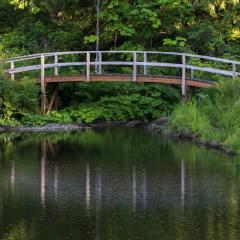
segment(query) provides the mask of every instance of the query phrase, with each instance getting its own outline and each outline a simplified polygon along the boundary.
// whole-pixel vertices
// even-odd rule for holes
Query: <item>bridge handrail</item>
[[[143,66],[144,70],[144,75],[147,76],[149,67],[168,67],[177,68],[181,69],[182,73],[182,95],[185,96],[186,92],[186,78],[187,70],[191,70],[191,79],[194,79],[194,71],[199,71],[223,75],[227,76],[231,76],[235,78],[240,75],[240,72],[237,71],[237,65],[240,65],[240,61],[235,61],[227,59],[211,57],[207,56],[197,55],[187,53],[171,52],[147,51],[123,51],[121,50],[117,51],[76,51],[64,52],[42,53],[23,56],[18,57],[7,60],[7,63],[10,63],[11,67],[5,71],[10,74],[13,81],[15,77],[15,74],[23,72],[41,70],[41,91],[44,96],[45,92],[45,69],[54,68],[54,76],[59,76],[59,67],[76,66],[85,66],[86,70],[86,81],[89,82],[91,74],[91,66],[95,66],[96,74],[102,74],[102,66],[132,66],[132,78],[134,82],[137,81],[138,70],[137,66]],[[200,66],[196,66],[187,64],[187,58],[195,58],[214,61],[223,63],[232,64],[232,71],[228,70],[209,67]],[[154,54],[159,55],[169,55],[181,57],[181,63],[169,63],[163,62],[149,61],[149,56]],[[102,56],[104,54],[131,54],[132,61],[103,61]],[[79,55],[84,54],[85,59],[81,62],[65,62],[63,63],[59,62],[59,57],[66,55]],[[40,64],[36,65],[25,66],[19,67],[15,67],[15,63],[18,62],[31,60],[35,60],[35,59],[40,61]],[[45,59],[49,57],[54,57],[54,63],[47,63]],[[143,61],[139,61],[138,58],[139,54],[143,54]],[[91,61],[91,53],[96,57],[95,61]]]
[[[14,74],[22,72],[38,70],[41,68],[39,65],[34,65],[22,67],[15,67],[16,62],[38,59],[49,57],[54,57],[55,59],[54,64],[45,64],[43,69],[51,68],[55,68],[55,73],[57,73],[59,67],[74,66],[86,66],[88,61],[84,62],[59,63],[58,60],[59,56],[68,55],[77,55],[81,54],[88,55],[94,54],[100,58],[98,62],[91,61],[91,57],[89,57],[89,67],[93,66],[98,66],[111,65],[134,66],[135,68],[138,66],[144,66],[144,73],[146,76],[147,67],[166,67],[183,68],[191,70],[191,76],[195,70],[229,76],[238,77],[240,74],[237,70],[237,65],[240,65],[240,62],[226,59],[212,57],[199,55],[195,55],[186,53],[168,52],[148,51],[124,51],[120,50],[118,51],[75,51],[63,52],[43,53],[21,56],[7,60],[7,63],[11,63],[11,68],[5,71],[11,74],[11,79],[14,79]],[[190,65],[186,64],[186,57],[204,59],[226,63],[232,64],[232,71],[215,68],[207,67],[202,67]],[[182,64],[178,64],[158,62],[148,62],[148,55],[155,54],[181,56],[182,58]],[[102,61],[102,54],[106,54],[131,54],[136,57],[135,61],[130,62],[126,61]],[[137,60],[137,54],[144,54],[144,62],[138,62]],[[183,65],[183,58],[185,63]]]
[[[91,53],[89,54],[108,53],[120,53],[125,54],[130,53],[145,54],[143,53],[150,54],[157,54],[168,55],[183,56],[202,59],[208,60],[221,62],[225,63],[229,63],[233,64],[240,65],[240,61],[233,60],[222,58],[208,56],[191,54],[187,53],[174,52],[170,52],[150,51],[126,51],[116,50],[114,51],[74,51],[62,52],[42,53],[27,55],[16,57],[11,58],[6,61],[8,63],[20,61],[35,59],[39,58],[43,55],[47,57],[49,57],[57,55],[59,56],[64,55],[73,55],[84,54]]]
[[[45,107],[46,85],[45,79],[46,69],[54,68],[54,76],[59,76],[59,70],[61,67],[76,66],[84,66],[86,73],[86,82],[90,82],[91,78],[91,66],[95,66],[95,72],[98,76],[103,74],[103,66],[130,66],[132,69],[132,81],[136,83],[138,74],[138,66],[143,67],[143,76],[149,76],[148,71],[149,67],[168,67],[181,69],[181,89],[183,98],[185,98],[187,90],[187,70],[191,70],[191,79],[194,80],[194,71],[209,72],[207,73],[218,74],[226,76],[230,76],[234,79],[238,76],[240,76],[240,72],[237,71],[237,66],[240,66],[240,61],[226,59],[207,56],[197,55],[187,53],[171,52],[147,51],[124,51],[121,50],[117,51],[77,51],[63,52],[43,53],[21,56],[9,59],[4,63],[10,64],[10,68],[4,71],[11,75],[11,79],[14,80],[15,74],[24,72],[41,70],[41,78],[40,83],[41,87],[42,111],[45,112]],[[187,62],[188,58],[194,58],[219,62],[232,65],[232,69],[230,70],[216,68],[207,66],[205,61],[201,62],[204,66],[198,66],[193,63],[188,64]],[[181,58],[181,62],[174,63],[162,62],[158,60],[154,60],[149,59],[149,55],[169,55],[179,57]],[[83,54],[85,60],[76,62],[60,62],[58,57],[69,55],[79,55]],[[103,59],[103,54],[109,54],[110,56],[113,54],[131,54],[130,59],[117,61],[109,59]],[[24,62],[23,66],[16,67],[16,63],[30,60],[36,60],[26,65]],[[91,59],[91,55],[95,57],[95,60]],[[141,59],[138,58],[141,53]],[[39,64],[35,63],[39,60]],[[46,61],[47,57],[49,61]]]
[[[215,74],[219,74],[227,76],[232,76],[232,71],[206,67],[198,67],[191,65],[186,65],[186,69],[190,70],[197,71],[207,72]],[[182,64],[161,63],[147,63],[137,62],[137,66],[158,67],[164,67],[181,68]],[[49,64],[45,64],[45,69],[48,69],[58,67],[81,66],[86,66],[86,63],[82,62],[65,62],[67,63]],[[41,65],[31,65],[33,66],[19,67],[8,71],[9,74],[15,74],[19,73],[24,72],[39,70],[41,69]],[[104,66],[133,66],[133,62],[102,62],[101,65]],[[91,65],[98,66],[98,62],[91,62]],[[236,74],[239,75],[239,73]]]

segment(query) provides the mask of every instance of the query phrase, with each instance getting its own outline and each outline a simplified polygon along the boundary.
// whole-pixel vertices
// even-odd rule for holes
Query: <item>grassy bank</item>
[[[219,82],[215,90],[208,91],[203,94],[192,99],[185,105],[178,105],[172,113],[171,122],[171,126],[178,131],[190,131],[198,135],[199,139],[211,141],[219,141],[229,148],[240,154],[240,79],[230,80],[225,79]]]

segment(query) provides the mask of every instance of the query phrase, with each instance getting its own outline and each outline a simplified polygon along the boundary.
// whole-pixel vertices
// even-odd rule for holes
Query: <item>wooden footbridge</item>
[[[7,60],[8,67],[6,71],[14,81],[16,74],[29,72],[32,71],[39,72],[39,79],[37,82],[41,87],[41,104],[42,112],[46,113],[50,112],[57,97],[57,86],[49,103],[46,96],[46,86],[50,84],[54,84],[70,82],[101,82],[99,81],[113,82],[120,81],[125,82],[148,83],[154,83],[180,85],[183,99],[187,97],[187,87],[193,87],[206,88],[214,85],[217,81],[201,80],[194,77],[195,72],[213,74],[235,78],[240,75],[237,69],[240,64],[240,62],[226,59],[197,55],[183,53],[169,52],[124,51],[89,51],[85,52],[58,52],[37,54],[17,57]],[[66,71],[60,74],[60,69],[70,67],[78,70],[76,75],[69,75]],[[165,69],[178,69],[174,73],[178,76],[164,76]],[[171,62],[162,61],[163,55],[165,60],[171,58]],[[212,66],[219,66],[221,63],[221,68]],[[125,71],[121,71],[124,67]]]

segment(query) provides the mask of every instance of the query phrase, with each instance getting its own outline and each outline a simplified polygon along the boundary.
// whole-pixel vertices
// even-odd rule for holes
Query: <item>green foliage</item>
[[[92,104],[86,105],[80,105],[79,107],[72,109],[72,108],[64,110],[68,112],[73,121],[82,121],[88,123],[96,121],[120,121],[141,120],[145,120],[145,121],[156,118],[162,115],[170,112],[172,108],[168,103],[158,98],[159,96],[152,97],[142,96],[139,94],[133,94],[128,96],[108,97],[103,97],[97,102]]]
[[[239,152],[240,152],[240,110],[239,106],[240,100],[240,79],[231,80],[229,79],[224,81],[220,81],[215,90],[210,92],[206,92],[202,100],[197,103],[194,101],[189,103],[185,105],[180,105],[173,111],[172,118],[172,126],[176,129],[182,131],[189,130],[200,135],[202,139],[212,140],[216,140],[220,141],[229,147]]]
[[[193,101],[192,101],[184,105],[178,105],[174,111],[172,115],[171,123],[174,128],[181,131],[190,131],[198,134],[202,137],[200,138],[209,139],[213,133],[213,129],[211,125],[209,120],[200,107]]]
[[[4,119],[0,117],[0,126],[3,126],[12,127],[16,126],[20,124],[20,122],[15,119],[5,119],[7,118]]]
[[[238,78],[234,80],[228,79],[222,80],[218,82],[217,87],[217,96],[216,100],[220,106],[230,106],[238,108],[240,105],[240,78]]]
[[[142,120],[146,121],[157,118],[157,117],[168,114],[172,110],[174,105],[172,105],[168,102],[161,99],[157,94],[151,96],[142,96],[139,94],[132,94],[128,96],[115,96],[110,97],[106,96],[102,97],[99,101],[87,104],[81,104],[75,107],[70,107],[63,110],[59,112],[51,112],[48,116],[38,115],[32,115],[28,114],[22,118],[22,123],[32,126],[37,125],[44,125],[50,123],[59,123],[66,124],[75,122],[75,123],[79,122],[92,123],[98,121],[121,121]]]
[[[166,46],[177,46],[184,47],[186,44],[186,39],[181,37],[177,37],[173,40],[168,38],[163,39],[163,45]]]
[[[4,119],[7,121],[9,121],[13,119],[13,117],[17,117],[17,115],[24,115],[24,113],[29,112],[30,112],[34,113],[38,111],[38,104],[39,106],[38,99],[39,91],[34,81],[33,81],[29,79],[24,79],[24,80],[20,82],[16,82],[6,79],[3,77],[1,77],[0,82],[0,118]]]
[[[232,134],[228,134],[230,135],[226,138],[225,143],[226,145],[230,146],[234,149],[238,151],[239,154],[240,150],[240,128],[238,128],[240,127],[236,128]]]
[[[196,52],[200,54],[206,54],[223,55],[227,53],[234,54],[239,53],[239,44],[240,36],[238,24],[239,20],[239,0],[205,1],[194,1],[166,0],[150,1],[138,0],[134,1],[122,0],[111,0],[109,1],[100,1],[100,12],[99,16],[100,24],[100,45],[102,49],[109,49],[113,48],[120,49],[136,46],[141,49],[151,49],[155,50],[168,49],[175,49],[179,51],[183,49]],[[30,0],[26,1],[22,0],[3,0],[0,5],[0,33],[5,33],[1,37],[1,44],[0,48],[4,53],[12,55],[16,54],[34,52],[54,50],[72,50],[90,48],[95,48],[95,44],[97,39],[96,32],[96,9],[95,2],[90,0]]]
[[[18,98],[17,102],[17,106],[24,111],[35,113],[36,112],[39,110],[39,89],[36,84],[35,80],[25,78],[20,81],[21,82],[16,82],[15,89],[15,95],[16,93]]]
[[[89,103],[99,101],[101,97],[106,96],[112,97],[115,96],[122,96],[134,94],[139,94],[142,96],[154,97],[159,98],[169,103],[167,105],[173,105],[179,102],[180,98],[179,89],[174,87],[155,84],[147,84],[125,83],[105,83],[79,83],[71,84],[69,83],[60,85],[60,96],[62,104],[62,107],[76,106],[80,103]]]
[[[207,51],[205,50],[208,49],[208,54],[212,55],[221,55],[223,54],[225,49],[226,49],[226,45],[224,41],[224,32],[221,33],[220,29],[217,29],[217,27],[205,20],[201,22],[197,25],[193,25],[195,26],[188,30],[188,38],[194,50],[199,53],[203,53]]]
[[[31,126],[41,126],[52,123],[67,124],[68,124],[72,123],[72,119],[70,118],[69,114],[65,113],[53,112],[49,115],[33,114],[28,114],[24,116],[21,120],[21,121],[24,125]]]

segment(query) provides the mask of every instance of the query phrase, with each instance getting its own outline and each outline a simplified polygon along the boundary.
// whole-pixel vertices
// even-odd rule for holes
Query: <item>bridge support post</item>
[[[41,85],[41,111],[44,115],[46,112],[46,96],[45,79],[45,56],[43,55],[41,55],[41,77],[40,81]]]
[[[52,109],[55,105],[55,108],[59,107],[57,106],[58,102],[58,86],[60,85],[56,84],[55,88],[53,93],[49,104],[48,105],[46,114],[48,115],[52,110]]]
[[[182,82],[181,86],[182,94],[182,102],[185,103],[187,99],[187,93],[186,78],[186,56],[184,53],[182,56]]]

